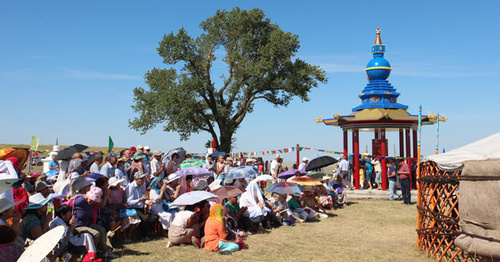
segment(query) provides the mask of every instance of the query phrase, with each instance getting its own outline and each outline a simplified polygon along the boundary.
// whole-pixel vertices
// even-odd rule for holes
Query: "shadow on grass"
[[[125,248],[121,250],[120,255],[121,256],[147,256],[151,255],[151,252],[146,252],[138,251],[126,248]]]
[[[360,203],[358,202],[353,202],[347,201],[346,206],[356,205]]]

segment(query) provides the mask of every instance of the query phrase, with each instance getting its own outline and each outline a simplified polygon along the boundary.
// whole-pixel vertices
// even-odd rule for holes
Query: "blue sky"
[[[367,83],[364,69],[371,57],[370,48],[374,41],[376,28],[380,27],[383,44],[387,47],[385,56],[393,68],[389,81],[401,94],[398,101],[409,106],[409,113],[417,114],[419,105],[423,106],[423,113],[434,112],[449,117],[449,121],[440,126],[440,149],[451,150],[500,131],[498,103],[500,75],[500,37],[498,33],[500,1],[384,1],[379,5],[372,1],[83,1],[3,1],[0,5],[0,89],[2,93],[3,122],[0,143],[29,143],[32,136],[39,136],[41,144],[53,144],[58,137],[60,144],[80,143],[97,146],[107,146],[108,136],[112,137],[116,146],[125,147],[141,144],[164,151],[181,145],[191,152],[204,152],[204,144],[210,137],[207,133],[194,134],[189,141],[180,141],[177,133],[164,133],[160,126],[144,135],[128,128],[128,120],[136,116],[131,109],[134,87],[145,87],[143,75],[154,67],[166,68],[156,50],[163,36],[182,27],[195,37],[200,34],[199,23],[214,14],[217,9],[231,9],[237,6],[243,9],[259,8],[284,30],[299,35],[301,47],[297,56],[311,64],[321,66],[327,73],[329,82],[313,89],[310,95],[311,102],[304,103],[296,99],[286,108],[276,108],[264,102],[258,102],[254,112],[247,117],[236,134],[235,152],[265,151],[290,147],[294,145],[338,151],[342,150],[342,133],[340,128],[314,123],[313,118],[329,118],[334,114],[349,114],[360,102],[358,96]],[[434,153],[436,131],[434,126],[425,126],[422,133],[422,155]],[[371,143],[372,133],[361,133],[361,153]],[[389,133],[389,153],[398,145],[397,133]],[[323,153],[305,150],[303,155],[314,157]],[[285,160],[293,161],[295,154],[284,154]]]

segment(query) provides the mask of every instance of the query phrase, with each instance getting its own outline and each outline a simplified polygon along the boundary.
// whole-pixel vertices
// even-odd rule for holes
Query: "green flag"
[[[112,152],[111,151],[114,146],[114,143],[110,135],[109,137],[109,141],[108,152]]]
[[[31,145],[30,150],[33,151],[37,151],[39,144],[39,138],[35,136],[32,136],[31,143]]]

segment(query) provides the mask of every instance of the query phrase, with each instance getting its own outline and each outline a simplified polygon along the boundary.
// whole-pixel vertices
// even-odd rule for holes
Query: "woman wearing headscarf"
[[[175,214],[175,212],[167,212],[164,208],[163,201],[165,200],[170,202],[172,201],[166,192],[167,188],[167,183],[162,178],[158,176],[159,177],[154,177],[151,181],[150,189],[151,189],[149,194],[150,198],[148,204],[151,208],[151,210],[154,214],[159,216],[159,219],[163,229],[168,230]]]
[[[226,218],[223,216],[224,210],[223,206],[220,204],[215,204],[210,210],[209,217],[206,222],[204,231],[205,233],[205,244],[204,249],[210,251],[218,251],[223,254],[229,254],[232,252],[239,250],[238,244],[230,242],[227,238],[228,233],[226,229]]]
[[[240,198],[240,207],[247,207],[247,209],[244,213],[244,216],[249,217],[252,222],[259,224],[267,219],[271,211],[266,205],[263,195],[259,186],[260,184],[259,179],[255,179],[250,182],[246,188],[246,192],[243,193]]]

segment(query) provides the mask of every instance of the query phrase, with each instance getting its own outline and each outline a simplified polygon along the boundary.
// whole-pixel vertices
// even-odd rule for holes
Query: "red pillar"
[[[406,154],[407,162],[410,168],[410,172],[409,176],[410,182],[410,188],[411,190],[412,180],[412,175],[411,168],[412,164],[411,155],[411,142],[410,133],[410,129],[405,129],[406,143]]]
[[[347,161],[348,159],[348,132],[347,130],[343,130],[343,151],[344,157]]]
[[[357,129],[353,129],[353,144],[354,164],[354,169],[353,180],[355,188],[358,189],[360,188],[359,177],[359,157],[360,159],[359,150],[359,130]]]
[[[297,164],[296,163],[297,168],[299,167],[300,163],[300,154],[298,148],[299,150],[299,144],[297,144],[296,151],[297,156],[296,160]]]
[[[417,161],[418,157],[417,142],[418,138],[417,137],[417,131],[416,129],[412,129],[413,135],[413,155],[414,161]],[[417,188],[416,183],[416,171],[414,175],[413,173],[413,181],[412,186],[415,190]]]
[[[386,160],[387,154],[386,150],[387,146],[386,143],[386,132],[385,128],[382,128],[381,131],[380,135],[381,141],[381,157],[382,177],[382,190],[387,190],[387,171]]]
[[[404,140],[403,129],[400,128],[399,131],[399,155],[400,157],[404,157]],[[395,154],[396,155],[397,155],[396,151]]]

